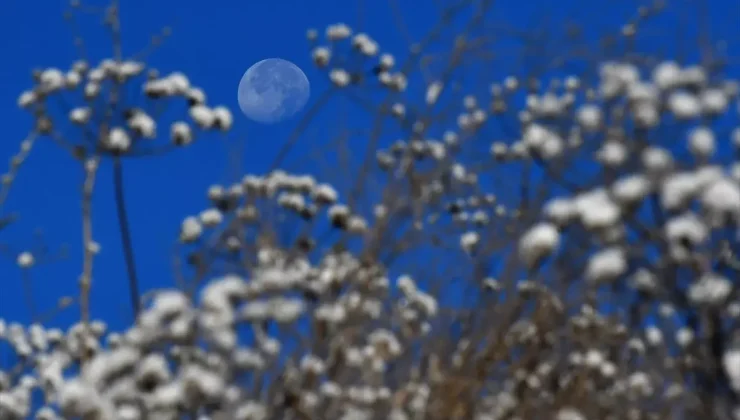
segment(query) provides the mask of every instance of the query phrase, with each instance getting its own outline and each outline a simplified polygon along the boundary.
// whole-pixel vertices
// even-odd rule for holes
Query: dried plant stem
[[[293,131],[290,136],[273,161],[270,167],[271,170],[275,170],[279,167],[295,145],[298,142],[308,126],[317,114],[323,109],[325,104],[331,99],[336,92],[336,91],[332,89],[324,92],[314,105],[313,107],[309,109]]]
[[[121,239],[128,276],[130,297],[132,308],[137,318],[140,310],[140,296],[131,236],[125,201],[124,183],[122,162],[119,157],[114,157],[114,182],[115,196],[119,227],[121,234]]]
[[[99,162],[96,157],[85,162],[85,180],[83,185],[82,200],[82,222],[83,244],[83,268],[80,280],[80,301],[81,321],[86,325],[90,319],[89,297],[91,288],[94,252],[94,243],[92,231],[92,197],[94,189],[95,180]]]
[[[106,20],[111,31],[113,50],[115,60],[120,62],[123,58],[120,25],[119,2],[115,0],[110,2],[110,4],[106,12]]]
[[[2,213],[3,206],[6,201],[14,180],[22,164],[26,159],[30,153],[37,137],[37,132],[32,132],[28,137],[21,142],[21,149],[12,159],[9,171],[4,176],[2,180],[2,186],[0,189],[0,213]]]

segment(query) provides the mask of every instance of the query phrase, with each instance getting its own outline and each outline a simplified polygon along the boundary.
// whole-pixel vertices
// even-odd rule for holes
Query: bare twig
[[[80,305],[81,319],[83,323],[87,324],[90,319],[90,292],[92,283],[93,261],[97,245],[94,241],[92,230],[92,200],[97,170],[99,165],[99,158],[91,158],[85,162],[84,166],[85,172],[85,177],[82,194],[82,206],[83,264],[82,274],[80,278]]]
[[[2,214],[5,203],[14,181],[21,166],[25,162],[31,151],[37,138],[37,133],[34,131],[28,135],[28,137],[21,142],[20,151],[11,159],[10,168],[7,173],[3,175],[1,180],[2,184],[0,188],[0,214]]]
[[[120,158],[116,157],[113,161],[114,183],[115,196],[119,227],[121,235],[121,239],[127,271],[130,297],[131,304],[135,317],[138,317],[140,306],[140,301],[139,284],[137,276],[132,242],[125,200],[123,166]]]

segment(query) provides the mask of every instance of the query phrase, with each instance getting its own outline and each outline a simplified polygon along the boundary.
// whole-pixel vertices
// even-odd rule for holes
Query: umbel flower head
[[[18,105],[35,116],[39,133],[50,137],[76,155],[89,156],[94,155],[137,156],[161,153],[169,149],[167,141],[159,145],[153,141],[169,136],[169,146],[183,146],[190,144],[201,133],[217,130],[228,131],[233,124],[233,116],[225,106],[207,106],[205,93],[199,88],[192,85],[187,76],[180,72],[174,72],[161,76],[156,69],[148,68],[144,62],[118,58],[103,60],[94,66],[83,60],[75,62],[67,71],[51,67],[34,72],[34,86],[19,96]],[[157,124],[163,119],[157,116],[166,108],[175,107],[178,101],[186,105],[187,113],[171,122],[169,130],[162,134]],[[65,104],[66,116],[50,112],[50,103],[59,101]],[[76,126],[75,130],[67,130],[67,123]]]

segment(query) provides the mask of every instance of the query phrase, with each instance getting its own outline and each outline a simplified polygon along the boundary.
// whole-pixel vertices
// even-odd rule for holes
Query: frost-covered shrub
[[[12,364],[0,363],[0,419],[342,419],[619,419],[728,418],[740,409],[740,342],[735,331],[740,308],[736,286],[740,192],[738,105],[739,86],[717,62],[689,62],[616,48],[586,58],[556,57],[559,64],[585,64],[583,72],[563,74],[561,66],[492,76],[486,90],[466,85],[466,62],[474,61],[481,45],[469,36],[488,28],[490,1],[454,6],[441,15],[440,26],[452,26],[454,18],[471,19],[451,40],[449,68],[424,68],[435,77],[416,77],[414,60],[436,63],[435,53],[418,44],[410,52],[392,53],[368,35],[340,22],[307,32],[313,62],[336,94],[353,99],[375,120],[365,148],[353,145],[362,163],[342,174],[288,171],[280,155],[271,171],[247,174],[229,185],[213,184],[205,193],[202,210],[180,215],[177,260],[183,283],[166,290],[140,291],[133,258],[126,259],[136,319],[125,330],[113,331],[90,314],[88,298],[95,257],[101,246],[94,239],[89,206],[100,159],[112,159],[117,171],[126,159],[182,148],[212,131],[228,132],[234,120],[227,107],[210,105],[205,92],[180,71],[163,74],[119,53],[94,65],[81,60],[64,69],[48,68],[34,73],[34,85],[18,97],[18,105],[35,116],[35,126],[3,179],[0,203],[37,138],[51,138],[80,162],[86,176],[82,190],[83,254],[79,321],[65,330],[0,320],[0,343],[12,348]],[[128,106],[118,92],[129,85],[154,104],[180,102],[184,111],[169,122],[147,109]],[[660,3],[644,7],[619,31],[618,42],[639,47],[641,29],[664,10]],[[27,250],[15,258],[22,274],[34,269],[39,256]],[[71,105],[64,116],[48,110],[46,103],[60,95]],[[117,2],[106,11],[106,23],[114,33],[119,30]],[[73,129],[71,137],[59,137],[65,123]],[[111,112],[117,124],[104,122]]]

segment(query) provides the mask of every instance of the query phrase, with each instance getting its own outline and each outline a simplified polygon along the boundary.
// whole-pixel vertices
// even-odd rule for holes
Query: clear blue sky
[[[438,3],[450,4],[450,0],[396,0],[399,14],[403,14],[406,30],[400,30],[388,0],[215,0],[207,2],[190,0],[122,0],[122,27],[124,55],[134,54],[147,45],[150,36],[169,24],[174,33],[148,62],[164,72],[181,71],[206,90],[210,104],[224,103],[237,112],[236,89],[243,72],[252,64],[269,56],[285,58],[305,69],[312,84],[313,102],[328,87],[325,78],[312,68],[305,33],[310,26],[323,31],[325,25],[342,21],[369,33],[383,49],[402,57],[407,47],[407,36],[417,41],[438,18]],[[182,218],[206,208],[205,191],[209,185],[229,179],[227,145],[246,140],[242,159],[243,171],[265,171],[297,120],[274,126],[260,126],[246,121],[237,113],[235,127],[226,139],[211,135],[192,147],[169,155],[126,164],[127,195],[139,274],[144,289],[172,285],[171,252]],[[53,251],[68,243],[70,251],[65,259],[35,268],[31,274],[37,308],[51,308],[60,295],[76,295],[81,263],[80,171],[76,163],[49,142],[40,142],[22,169],[5,209],[20,213],[20,221],[0,233],[0,242],[17,252],[34,246],[33,229],[42,229],[45,243]],[[4,0],[0,6],[0,105],[2,171],[31,126],[31,118],[16,107],[17,95],[30,86],[30,68],[53,66],[66,68],[77,58],[70,29],[62,19],[63,2],[56,0]],[[96,258],[93,293],[93,315],[111,320],[112,325],[130,318],[127,289],[114,206],[110,166],[101,170],[94,204],[96,240],[102,244],[102,253]],[[545,25],[557,29],[565,16],[587,23],[594,30],[612,29],[632,14],[638,1],[618,0],[586,1],[501,0],[493,10],[499,21],[529,31]],[[13,255],[5,254],[0,263],[0,317],[27,321],[28,315],[22,296],[21,277]],[[712,20],[723,23],[712,30],[720,38],[740,31],[727,22],[740,23],[740,0],[707,0]],[[82,30],[90,55],[98,60],[110,54],[110,41],[96,16],[82,17]],[[335,134],[335,122],[344,105],[336,100],[325,109],[307,132],[310,142],[326,141]],[[663,48],[676,32],[675,22],[682,17],[680,12],[667,18],[656,35],[655,49]],[[324,161],[303,159],[299,169],[326,171]],[[476,68],[477,77],[502,74],[501,69]],[[317,148],[310,143],[295,150],[292,159]],[[74,319],[78,311],[70,310],[60,320]]]

